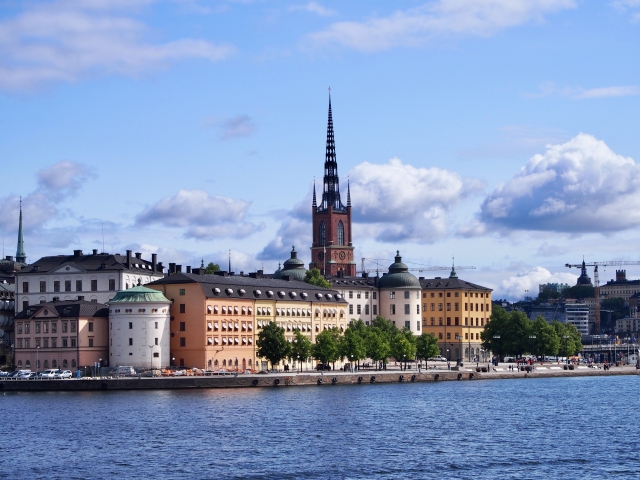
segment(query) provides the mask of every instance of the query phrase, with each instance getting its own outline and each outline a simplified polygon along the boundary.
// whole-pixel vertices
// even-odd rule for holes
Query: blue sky
[[[106,251],[123,253],[128,248],[185,265],[207,261],[225,262],[230,248],[234,270],[275,269],[294,243],[305,261],[309,262],[311,193],[314,176],[320,182],[324,159],[328,89],[331,85],[338,164],[343,190],[349,176],[354,208],[356,258],[391,260],[397,248],[412,266],[425,265],[472,265],[477,269],[460,272],[463,278],[494,288],[494,296],[518,299],[544,281],[573,281],[576,274],[562,265],[587,260],[639,260],[640,220],[640,147],[637,136],[640,93],[639,64],[640,0],[601,1],[563,0],[450,0],[387,2],[64,0],[60,1],[0,1],[0,151],[5,179],[0,195],[0,222],[7,256],[15,253],[19,195],[24,202],[27,253],[31,262],[44,255],[102,248],[102,227]],[[628,276],[638,278],[640,268],[629,266]]]

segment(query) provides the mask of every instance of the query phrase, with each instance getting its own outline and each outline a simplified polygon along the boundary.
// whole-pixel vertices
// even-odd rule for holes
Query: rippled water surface
[[[374,385],[187,391],[52,393],[5,393],[0,398],[4,417],[1,474],[3,478],[304,478],[474,478],[638,478],[640,466],[638,412],[640,377],[626,377],[538,379]]]

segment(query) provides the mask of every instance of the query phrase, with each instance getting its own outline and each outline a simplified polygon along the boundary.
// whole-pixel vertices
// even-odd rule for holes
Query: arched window
[[[320,224],[319,229],[319,244],[322,245],[326,245],[326,229],[323,220]]]
[[[344,245],[344,226],[342,221],[339,221],[337,228],[337,244],[340,245]]]
[[[208,366],[210,369],[212,365],[212,361],[210,358],[208,361]]]
[[[222,366],[225,367],[226,367],[226,360],[223,360]]]
[[[48,360],[45,359],[43,363],[43,367],[44,369],[48,369],[49,368],[49,364]]]
[[[51,363],[52,367],[53,368],[57,368],[57,362],[54,358]]]
[[[20,359],[18,362],[18,367],[21,368],[22,366],[22,362]]]
[[[218,368],[219,364],[217,358],[214,362],[214,367],[217,368]]]
[[[30,360],[26,360],[25,365],[26,368],[30,368],[31,365]]]
[[[68,363],[66,359],[63,359],[62,366],[63,368],[67,368],[68,367]]]

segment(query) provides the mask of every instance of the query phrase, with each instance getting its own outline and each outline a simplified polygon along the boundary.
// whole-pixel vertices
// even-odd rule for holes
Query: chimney
[[[229,273],[225,271],[217,271],[213,274],[224,277],[228,277],[229,275]]]
[[[98,250],[97,249],[93,249],[92,252],[93,255],[97,255],[98,254]]]
[[[152,255],[152,268],[153,272],[156,272],[157,266],[157,255],[158,254],[154,253]]]
[[[191,272],[191,266],[186,266],[186,273],[190,274]]]
[[[131,268],[131,257],[132,251],[130,250],[126,250],[126,266],[127,268]]]
[[[141,252],[136,252],[135,255],[136,259],[141,259]]]
[[[13,256],[9,256],[11,255],[7,256],[6,255],[6,260],[11,261],[13,261]]]
[[[174,263],[169,263],[169,275],[176,273],[176,264]]]
[[[176,273],[182,273],[182,265],[176,265]]]
[[[72,251],[74,252],[74,257],[78,257],[82,256],[82,250],[76,250]]]
[[[163,273],[164,267],[163,268],[163,264],[162,262],[158,262],[157,265],[157,270],[162,273]]]
[[[204,275],[205,269],[203,268],[193,268],[192,271],[193,274],[198,275]]]

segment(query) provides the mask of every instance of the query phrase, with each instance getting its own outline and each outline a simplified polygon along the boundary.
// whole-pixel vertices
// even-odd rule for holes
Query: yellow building
[[[422,333],[433,333],[438,340],[438,346],[443,357],[453,361],[459,360],[469,362],[486,360],[489,354],[482,351],[480,334],[490,319],[491,311],[491,289],[458,279],[454,269],[450,277],[446,278],[437,277],[433,279],[419,278],[422,289]]]

